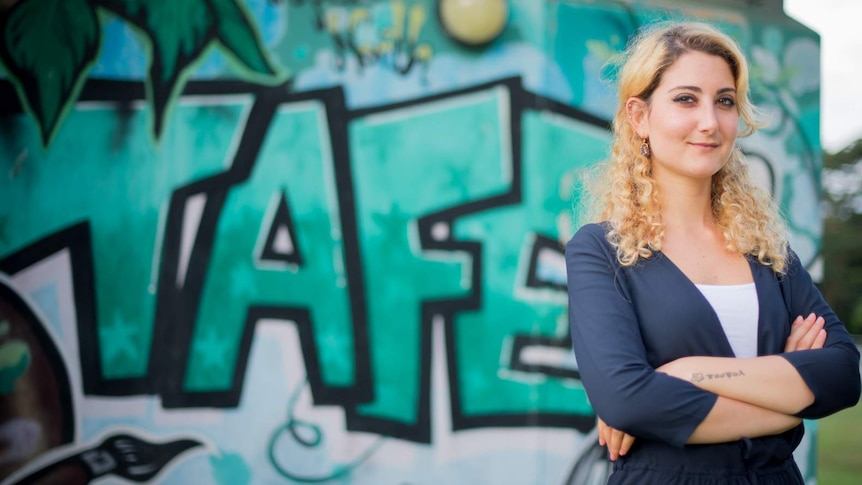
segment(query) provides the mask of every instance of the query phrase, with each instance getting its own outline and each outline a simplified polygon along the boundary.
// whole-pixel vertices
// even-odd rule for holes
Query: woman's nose
[[[704,106],[699,113],[698,127],[700,131],[710,133],[716,131],[718,124],[718,120],[715,106]]]

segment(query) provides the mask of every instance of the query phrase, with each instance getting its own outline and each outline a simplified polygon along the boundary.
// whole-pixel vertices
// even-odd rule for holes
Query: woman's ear
[[[647,103],[644,99],[637,97],[630,97],[626,102],[626,110],[629,122],[632,128],[640,138],[647,138],[649,135],[648,112],[648,107]]]

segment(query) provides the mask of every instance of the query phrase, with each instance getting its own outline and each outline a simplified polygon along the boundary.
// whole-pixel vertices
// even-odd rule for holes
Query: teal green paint
[[[236,453],[228,453],[223,451],[217,455],[210,455],[209,460],[212,471],[212,475],[215,480],[215,485],[247,485],[251,483],[252,476],[252,472],[244,457],[240,454]]]
[[[195,106],[192,101],[180,103],[173,113],[176,127],[166,134],[159,147],[154,147],[146,129],[149,111],[134,110],[127,113],[123,123],[118,123],[118,113],[112,105],[78,105],[58,131],[51,149],[46,152],[41,149],[38,132],[22,115],[14,119],[18,135],[14,139],[0,138],[0,153],[24,153],[26,163],[15,177],[0,177],[0,190],[6,202],[0,209],[0,217],[5,218],[9,229],[0,248],[0,254],[8,254],[48,235],[87,220],[92,234],[97,309],[103,378],[143,377],[147,370],[156,290],[155,286],[154,249],[160,245],[160,212],[176,188],[225,169],[229,148],[246,106],[246,101],[227,98],[219,106]]]
[[[174,189],[228,169],[231,143],[244,124],[246,102],[222,98],[212,107],[189,106],[195,101],[180,99],[157,146],[148,134],[153,109],[134,109],[127,117],[110,105],[75,105],[48,151],[43,151],[33,119],[27,116],[10,117],[19,135],[0,138],[0,152],[10,168],[21,154],[20,170],[0,179],[0,255],[8,255],[43,237],[81,221],[89,221],[93,232],[98,331],[103,368],[108,379],[145,376],[150,350],[154,297],[154,264],[157,268],[161,214]],[[413,424],[416,419],[420,362],[419,357],[420,306],[423,301],[463,297],[471,290],[466,256],[448,253],[422,254],[416,235],[415,221],[426,214],[510,191],[505,91],[408,108],[391,117],[371,117],[352,122],[350,144],[369,331],[374,400],[358,409],[362,415]],[[276,114],[250,179],[230,189],[217,227],[191,346],[184,391],[219,391],[229,387],[237,361],[237,344],[249,305],[308,306],[313,322],[313,336],[325,385],[355,385],[354,319],[349,306],[335,192],[320,105],[312,102],[288,107]],[[507,350],[514,335],[565,336],[565,295],[549,291],[531,293],[521,288],[527,247],[533,232],[563,240],[568,236],[562,224],[582,196],[565,190],[572,172],[605,156],[608,135],[547,114],[528,112],[523,118],[523,201],[463,217],[450,229],[457,239],[482,243],[482,307],[455,315],[454,324],[461,410],[468,415],[543,413],[584,414],[591,412],[580,383],[509,371]],[[599,68],[644,20],[683,15],[659,9],[625,12],[625,2],[540,2],[548,17],[524,27],[520,14],[535,11],[533,0],[514,0],[511,29],[558,61],[575,94],[570,103],[578,107],[593,100],[587,82],[597,77]],[[781,117],[800,131],[779,141],[789,157],[809,155],[819,183],[819,91],[790,91],[795,71],[785,71],[774,81],[759,80],[754,69],[752,83],[761,82],[755,101],[792,100]],[[270,53],[294,73],[308,67],[334,48],[331,33],[317,30],[311,0],[290,11],[285,37]],[[747,54],[757,45],[769,51],[784,68],[784,53],[795,38],[817,38],[810,31],[729,8],[712,19],[744,44]],[[304,265],[298,268],[256,264],[255,253],[271,202],[282,193],[288,200]],[[419,39],[432,45],[435,55],[482,56],[485,51],[465,52],[444,35],[434,15],[435,0],[404,1],[405,7],[424,6],[428,16]],[[253,466],[240,454],[226,453],[209,459],[216,484],[251,483]],[[391,26],[392,2],[378,1],[367,7],[372,19],[363,27],[379,33]],[[785,187],[795,187],[810,167],[775,158]],[[791,225],[796,233],[818,241],[817,222],[807,217]],[[21,359],[0,370],[0,389],[8,388],[23,368]],[[200,39],[166,27],[163,38],[188,46]],[[249,50],[247,64],[264,70],[264,60]],[[364,29],[356,38],[373,44],[381,39]],[[799,193],[783,192],[781,203],[788,208]],[[235,31],[237,42],[248,48],[247,32]],[[191,17],[186,27],[197,25],[203,17]],[[246,393],[242,399],[271,398]],[[348,14],[364,7],[346,7]]]
[[[336,38],[344,42],[351,40],[358,49],[378,54],[388,44],[390,48],[401,49],[401,54],[408,55],[414,53],[407,37],[411,12],[421,11],[424,18],[415,44],[430,46],[434,56],[457,54],[465,56],[479,56],[481,52],[465,48],[450,38],[438,20],[437,11],[438,0],[412,0],[361,2],[357,5],[345,5],[341,2],[325,3],[319,7],[312,7],[316,0],[309,0],[290,5],[287,17],[286,34],[271,50],[280,65],[285,66],[288,71],[295,74],[312,67],[323,58],[315,55],[324,52],[355,58],[355,53],[338,50]],[[317,27],[317,12],[323,12],[325,25],[327,15],[334,15],[336,28],[330,30],[326,25],[321,29]],[[376,60],[366,60],[389,68],[397,62],[389,52]],[[365,18],[351,27],[350,17],[360,14]],[[502,34],[515,39],[516,30],[509,28]],[[395,32],[400,24],[402,35],[396,37]],[[397,3],[402,6],[400,18]],[[332,68],[333,64],[319,67]]]
[[[803,461],[807,466],[807,472],[804,477],[806,483],[816,482],[818,463],[818,457],[819,449],[816,445],[818,442],[817,438],[819,431],[819,425],[817,420],[803,420],[805,433],[812,437],[813,446],[809,446],[807,455]]]
[[[141,332],[140,325],[116,315],[114,319],[100,322],[98,330],[99,340],[103,345],[101,349],[102,362],[109,363],[115,365],[119,362],[134,362],[147,361],[147,354],[149,349],[138,344]],[[106,375],[110,377],[110,370]]]
[[[556,29],[552,38],[553,56],[571,86],[573,95],[570,103],[575,106],[583,105],[586,100],[585,83],[594,80],[600,74],[593,69],[600,68],[610,61],[612,56],[623,49],[629,37],[637,28],[637,21],[631,13],[618,4],[592,3],[585,5],[572,5],[561,3],[550,11]]]
[[[500,90],[417,107],[379,118],[371,117],[355,122],[350,129],[361,253],[364,265],[375,400],[359,409],[361,413],[411,423],[416,420],[420,365],[431,365],[419,361],[421,301],[464,297],[470,289],[465,257],[454,254],[421,254],[415,227],[416,219],[428,214],[508,191],[511,182],[501,136],[509,127],[500,120],[501,104],[505,92]]]
[[[22,102],[33,115],[39,125],[45,147],[52,141],[55,128],[68,110],[76,101],[87,72],[97,57],[102,42],[99,15],[111,12],[134,26],[145,39],[149,58],[148,97],[157,116],[155,131],[158,136],[169,111],[170,98],[181,89],[190,70],[189,66],[200,61],[210,46],[220,46],[252,82],[272,84],[283,82],[285,77],[270,63],[253,22],[242,0],[63,0],[29,0],[12,10],[4,23],[4,35],[0,36],[0,53],[7,63],[6,68]]]
[[[15,390],[15,383],[20,377],[24,375],[29,366],[31,358],[30,350],[27,344],[23,341],[15,339],[4,342],[0,346],[0,395],[9,395]]]
[[[290,72],[297,73],[313,66],[315,59],[315,54],[322,49],[332,49],[334,45],[330,37],[315,28],[316,21],[314,11],[310,6],[302,7],[292,7],[287,16],[287,24],[285,28],[286,35],[281,38],[277,44],[271,47],[271,53],[276,56],[280,64],[286,66]]]
[[[546,24],[546,14],[548,7],[545,2],[538,2],[534,0],[508,0],[509,14],[509,25],[510,30],[516,30],[522,41],[530,45],[537,46],[544,46],[549,33]]]
[[[249,179],[231,189],[219,219],[195,330],[185,385],[188,390],[216,390],[228,388],[233,378],[238,346],[248,307],[254,305],[295,306],[310,309],[323,380],[326,385],[345,386],[354,384],[353,328],[346,281],[344,256],[329,143],[323,106],[315,101],[284,106],[275,116]],[[286,198],[297,234],[291,234],[304,262],[298,269],[271,263],[256,264],[256,244],[268,231],[267,209],[282,193]]]
[[[797,54],[796,58],[788,59],[790,49],[804,41],[819,47],[819,38],[815,33],[788,20],[779,23],[773,18],[756,17],[749,20],[744,29],[747,35],[742,36],[741,43],[751,59],[758,60],[750,53],[759,48],[760,56],[770,56],[769,62],[780,69],[776,72],[767,70],[767,66],[753,65],[751,71],[752,100],[760,106],[769,108],[769,126],[761,130],[766,135],[780,137],[785,154],[767,154],[776,165],[783,165],[783,171],[778,174],[783,191],[778,196],[778,201],[793,235],[811,244],[818,254],[821,242],[822,228],[819,219],[810,217],[817,212],[808,213],[796,211],[793,207],[799,197],[808,197],[813,201],[819,200],[822,162],[820,140],[820,84],[799,85],[797,77],[811,76],[805,70],[817,68],[813,59]],[[804,183],[810,180],[810,187]]]
[[[265,76],[276,73],[267,58],[260,39],[244,4],[237,0],[209,0],[209,6],[213,9],[218,38],[219,42],[232,57],[252,73]],[[270,79],[271,83],[276,79]]]
[[[151,34],[150,42],[154,58],[158,60],[161,70],[159,79],[151,79],[152,83],[160,84],[169,83],[178,76],[179,63],[189,58],[190,54],[209,42],[210,30],[214,23],[213,11],[206,0],[154,0],[143,2],[136,0],[119,2],[121,14],[127,19],[136,17]]]
[[[578,169],[589,166],[606,157],[610,137],[600,129],[547,113],[527,112],[523,118],[523,202],[518,205],[485,212],[464,218],[457,226],[458,238],[482,240],[485,260],[481,277],[484,299],[480,310],[457,315],[455,327],[459,373],[464,379],[461,383],[461,404],[465,414],[501,414],[531,412],[591,414],[591,409],[580,384],[509,371],[510,358],[508,341],[516,335],[528,335],[565,338],[568,318],[565,292],[560,291],[528,289],[524,287],[532,234],[536,233],[563,241],[571,234],[560,234],[559,220],[568,220],[572,210],[568,187],[561,187],[563,181],[573,179]]]

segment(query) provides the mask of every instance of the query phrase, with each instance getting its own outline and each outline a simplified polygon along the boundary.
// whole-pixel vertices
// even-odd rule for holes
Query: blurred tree
[[[825,298],[853,334],[862,334],[862,137],[836,153],[824,153],[823,187],[824,229],[823,241],[824,277],[820,286]]]

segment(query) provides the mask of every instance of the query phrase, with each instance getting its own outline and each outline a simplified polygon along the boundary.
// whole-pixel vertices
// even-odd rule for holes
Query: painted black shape
[[[474,241],[458,241],[451,239],[440,241],[434,238],[432,230],[439,223],[451,228],[458,217],[496,207],[513,204],[520,202],[520,188],[515,186],[520,179],[520,137],[514,136],[513,141],[513,175],[513,189],[507,193],[475,201],[422,217],[417,222],[421,247],[426,250],[458,251],[469,254],[472,262],[470,293],[462,298],[423,302],[421,309],[419,397],[416,422],[411,424],[362,415],[355,408],[346,410],[347,425],[350,430],[368,431],[422,443],[431,443],[431,373],[433,320],[438,314],[444,321],[450,398],[453,415],[460,415],[460,404],[453,322],[455,314],[462,311],[477,309],[481,307],[481,270],[482,260],[481,243]],[[396,103],[381,107],[355,111],[356,118],[391,110],[398,110],[412,106],[486,90],[501,84],[508,87],[510,92],[517,85],[514,79],[507,82],[484,85],[416,100]],[[513,112],[512,121],[517,119]]]
[[[165,466],[186,451],[204,445],[201,441],[186,438],[162,443],[152,443],[132,435],[123,433],[109,436],[95,447],[78,451],[57,461],[48,464],[15,482],[15,485],[33,485],[61,483],[65,485],[84,485],[106,475],[118,476],[130,481],[141,483],[148,482],[158,475]]]
[[[230,391],[189,392],[178,394],[175,398],[182,405],[176,407],[236,407],[241,396],[251,347],[258,322],[264,319],[270,319],[293,323],[297,329],[302,350],[302,355],[314,405],[350,403],[349,396],[345,397],[342,389],[328,386],[323,382],[318,350],[314,340],[313,320],[307,308],[275,306],[252,306],[248,310],[240,341],[237,360],[232,381],[233,385]]]
[[[190,439],[183,439],[162,443],[152,443],[128,434],[119,434],[108,437],[98,446],[97,450],[106,452],[112,457],[116,464],[115,468],[100,474],[93,474],[97,477],[106,474],[116,475],[131,481],[142,483],[150,481],[154,477],[170,462],[179,455],[189,449],[203,445],[201,441]]]
[[[79,101],[90,101],[115,103],[118,109],[146,99],[146,88],[144,82],[98,79],[88,79],[78,97]],[[276,87],[266,87],[241,81],[219,80],[217,81],[189,81],[184,84],[183,96],[208,96],[221,97],[233,95],[243,95],[258,96],[265,92],[278,91],[288,91],[291,85],[290,81]],[[2,80],[0,80],[0,95],[4,94],[2,88]]]
[[[313,100],[321,102],[325,107],[332,153],[345,253],[345,269],[353,321],[355,326],[354,345],[356,372],[354,383],[348,386],[326,386],[319,377],[312,389],[315,402],[321,404],[350,404],[367,402],[373,393],[365,316],[365,302],[353,196],[353,185],[350,167],[343,90],[335,88],[290,95],[285,85],[258,89],[230,170],[177,189],[173,194],[169,207],[163,244],[153,341],[167,344],[170,349],[152,347],[149,376],[165,407],[236,407],[239,402],[255,319],[248,317],[243,330],[243,341],[237,357],[235,372],[229,390],[192,393],[184,388],[184,381],[203,288],[207,275],[216,228],[223,208],[226,195],[232,187],[247,180],[254,166],[276,110],[283,104]],[[189,199],[202,195],[206,200],[183,284],[177,285],[183,217]],[[305,362],[310,378],[320,375],[320,365],[316,357]],[[187,93],[206,90],[210,84],[190,84]],[[286,312],[300,312],[308,309],[285,306],[280,309]],[[310,353],[317,352],[312,341],[308,340],[312,350],[304,349]]]
[[[0,336],[0,345],[8,340],[17,341],[28,349],[27,358],[18,362],[21,373],[11,384],[11,388],[0,393],[0,422],[12,422],[17,419],[36,423],[39,427],[39,440],[34,445],[34,449],[19,457],[14,453],[8,454],[0,465],[0,481],[24,465],[34,451],[41,453],[72,442],[75,438],[75,413],[67,365],[54,340],[45,327],[45,323],[22,297],[4,280],[0,280],[0,320],[5,328]],[[11,439],[8,435],[0,439],[0,449],[7,450],[17,447],[14,433]]]
[[[453,324],[456,313],[481,307],[482,243],[478,241],[434,240],[430,229],[439,222],[452,227],[459,217],[499,207],[521,203],[521,120],[525,111],[550,111],[604,129],[610,129],[609,122],[574,108],[524,90],[518,77],[512,77],[454,91],[372,108],[347,111],[341,87],[290,95],[289,86],[265,87],[239,82],[188,82],[184,90],[185,95],[222,96],[229,94],[249,94],[256,98],[230,171],[178,188],[171,199],[163,244],[153,338],[150,362],[146,379],[107,382],[110,395],[133,394],[145,391],[161,394],[165,407],[235,407],[239,401],[257,312],[292,315],[301,328],[313,328],[313,322],[303,323],[300,317],[305,308],[250,307],[243,334],[243,343],[237,356],[237,367],[230,389],[221,392],[195,393],[183,390],[187,360],[216,226],[226,195],[230,189],[248,178],[275,110],[280,104],[309,100],[321,101],[326,109],[345,253],[345,263],[354,328],[355,383],[348,387],[327,386],[320,379],[311,386],[315,403],[347,406],[348,429],[369,431],[419,442],[430,442],[430,363],[432,319],[439,314],[444,323],[454,430],[488,426],[553,426],[582,428],[585,417],[560,414],[541,414],[464,416],[460,404]],[[417,423],[408,424],[357,414],[355,406],[373,398],[366,304],[349,149],[348,125],[351,120],[500,87],[508,90],[511,98],[512,186],[507,192],[421,217],[418,222],[422,248],[467,252],[473,260],[473,291],[464,298],[424,302],[422,306],[420,398]],[[188,200],[199,195],[207,198],[184,286],[176,286],[183,212]],[[126,102],[145,98],[143,83],[88,80],[79,99]],[[316,355],[305,360],[310,379],[321,374]],[[317,352],[316,346],[307,337],[303,339],[303,352]]]
[[[767,182],[770,195],[774,196],[776,188],[776,173],[768,157],[758,152],[755,152],[743,149],[743,152],[750,167],[753,160],[758,160],[766,169],[768,178]]]
[[[97,322],[94,266],[89,222],[81,222],[49,235],[0,260],[0,271],[12,276],[64,250],[68,251],[71,267],[72,289],[76,315],[79,349],[79,355],[83,384],[83,392],[88,395],[126,395],[139,394],[146,391],[144,379],[105,380],[103,372]]]
[[[165,408],[200,406],[235,407],[239,401],[239,391],[232,386],[231,390],[220,393],[199,393],[194,397],[184,391],[184,383],[194,330],[218,221],[227,192],[232,185],[245,181],[259,151],[275,110],[270,93],[262,92],[257,95],[230,170],[179,188],[172,194],[166,219],[158,286],[158,294],[152,340],[156,344],[151,346],[148,373],[154,388],[161,396]],[[200,222],[182,285],[178,282],[184,213],[190,199],[201,196],[206,198]],[[162,344],[168,345],[169,350],[163,349]],[[239,359],[248,357],[240,354]]]
[[[368,314],[363,263],[361,256],[355,189],[350,152],[350,141],[348,129],[351,112],[347,109],[343,88],[320,92],[326,96],[318,95],[325,103],[328,132],[333,165],[344,252],[346,277],[353,327],[355,380],[351,388],[340,389],[330,388],[326,395],[321,396],[321,402],[348,406],[369,401],[373,398],[374,392],[368,331]]]
[[[135,110],[132,102],[128,101],[121,101],[116,103],[115,122],[113,133],[110,142],[111,150],[114,154],[120,152],[134,134],[133,129],[134,126],[132,122],[135,114]]]
[[[260,256],[262,260],[286,263],[298,266],[302,264],[301,250],[298,245],[299,242],[295,236],[296,232],[286,198],[282,192],[277,207],[270,225],[270,229],[263,245],[263,248]],[[286,252],[277,250],[277,240],[282,231],[286,232],[291,244],[290,250]]]
[[[559,283],[540,278],[538,274],[538,264],[540,254],[544,251],[551,251],[558,254],[563,258],[564,250],[563,245],[556,240],[536,233],[533,246],[532,246],[527,274],[525,283],[527,287],[536,288],[550,288],[555,290],[566,291],[567,286],[563,283]]]
[[[481,308],[481,273],[482,258],[481,243],[476,241],[436,240],[431,233],[436,224],[444,224],[451,228],[457,218],[496,207],[515,204],[521,201],[521,167],[520,112],[516,97],[510,93],[522,91],[518,77],[504,80],[414,100],[395,103],[379,107],[353,111],[351,115],[354,119],[389,111],[393,111],[478,92],[501,86],[507,88],[512,98],[513,112],[511,118],[513,187],[509,192],[474,201],[419,218],[417,222],[421,246],[427,250],[441,250],[468,253],[473,263],[471,274],[471,291],[466,297],[423,302],[421,309],[419,395],[417,401],[417,417],[415,423],[404,423],[360,414],[356,408],[346,408],[347,429],[358,431],[367,431],[417,442],[431,443],[431,412],[430,405],[432,336],[433,320],[439,314],[444,320],[451,403],[453,414],[453,426],[458,430],[461,416],[453,324],[454,315],[458,312]]]
[[[523,352],[528,348],[538,346],[571,352],[571,343],[569,337],[559,338],[530,335],[515,335],[512,346],[511,357],[509,365],[512,370],[543,374],[544,376],[563,378],[576,379],[580,380],[580,375],[578,371],[574,369],[532,364],[526,363],[522,357]]]
[[[296,326],[300,341],[304,363],[306,368],[306,377],[310,386],[313,400],[315,404],[338,402],[338,392],[333,397],[330,390],[323,381],[317,346],[314,341],[313,320],[308,309],[304,308],[289,308],[277,306],[257,306],[249,308],[239,350],[240,355],[249,355],[251,345],[257,323],[263,319],[273,319],[283,321],[291,321]],[[238,379],[242,384],[248,359],[244,359],[237,365],[235,380]]]
[[[524,90],[518,78],[514,77],[449,92],[377,107],[349,111],[344,108],[343,93],[337,89],[338,102],[326,102],[332,90],[289,96],[286,88],[266,89],[237,82],[189,82],[184,90],[187,95],[217,95],[229,93],[269,93],[270,102],[286,102],[303,98],[323,100],[326,104],[340,212],[342,216],[346,265],[355,333],[354,342],[356,382],[352,389],[327,387],[321,383],[311,388],[316,403],[348,405],[369,401],[373,395],[367,334],[368,328],[354,201],[346,121],[500,87],[507,87],[512,95],[513,187],[508,193],[467,204],[423,218],[419,223],[423,247],[468,252],[473,258],[473,293],[460,301],[436,301],[423,304],[420,352],[423,364],[416,424],[407,424],[360,415],[348,406],[348,429],[369,431],[419,442],[430,442],[430,366],[432,317],[437,314],[444,317],[454,425],[456,429],[486,426],[529,426],[540,425],[584,428],[592,423],[591,419],[563,414],[484,416],[461,416],[452,322],[457,312],[479,308],[481,304],[481,242],[450,241],[435,246],[429,229],[439,221],[452,226],[458,217],[500,206],[520,203],[521,198],[520,119],[525,110],[549,111],[610,131],[610,122],[564,104]],[[190,343],[191,327],[186,337],[176,325],[175,337],[168,341],[179,347],[175,353],[183,361],[159,375],[151,375],[151,381],[159,383],[172,373],[175,382],[163,396],[167,407],[219,406],[232,407],[238,404],[242,389],[241,369],[245,368],[250,345],[243,345],[237,358],[237,373],[229,391],[210,393],[184,393],[181,384]],[[193,327],[198,296],[183,292],[183,305],[190,304],[196,307],[185,317],[178,315],[174,322]],[[318,360],[305,358],[309,375],[319,374]],[[124,88],[130,94],[143,96],[142,85],[132,84]],[[250,339],[253,321],[247,320],[243,340]],[[544,369],[552,376],[572,377],[557,370]],[[255,129],[265,133],[268,124],[260,123]],[[165,234],[180,230],[170,223]],[[105,92],[97,82],[93,91]],[[167,239],[163,255],[170,254]],[[198,235],[196,244],[200,243],[202,235]],[[256,117],[253,111],[249,124]],[[176,277],[175,267],[170,276]],[[153,388],[163,389],[158,383]]]
[[[24,113],[24,108],[11,81],[7,79],[0,79],[0,116],[10,116]]]
[[[215,29],[210,28],[206,33],[206,38],[201,40],[197,43],[190,43],[176,53],[176,58],[173,66],[163,64],[165,60],[158,46],[153,46],[148,74],[152,93],[153,123],[153,128],[156,138],[160,138],[163,125],[165,121],[166,111],[173,92],[182,87],[181,76],[202,53],[216,38]],[[126,2],[115,0],[101,0],[100,6],[120,18],[128,22],[145,34],[152,44],[156,44],[158,37],[149,25],[147,15],[148,10],[146,7],[133,10],[127,6]]]
[[[362,415],[354,408],[346,408],[347,425],[350,430],[367,431],[417,442],[431,443],[430,393],[431,383],[431,345],[433,322],[436,317],[443,321],[453,431],[484,427],[561,427],[588,430],[595,426],[594,416],[542,412],[514,414],[467,415],[463,413],[456,347],[454,318],[458,313],[482,308],[482,290],[481,279],[483,262],[482,241],[453,240],[451,229],[447,238],[440,240],[434,237],[433,228],[440,223],[452,229],[459,218],[500,207],[515,205],[522,202],[522,119],[526,111],[550,111],[604,130],[610,130],[610,122],[575,108],[525,90],[519,77],[512,77],[458,90],[383,106],[355,110],[350,113],[351,118],[356,119],[379,113],[398,110],[473,93],[502,88],[509,94],[510,114],[509,134],[511,141],[512,185],[506,192],[445,209],[419,218],[417,223],[421,247],[425,250],[435,250],[467,253],[472,263],[470,292],[466,297],[423,302],[421,310],[419,396],[416,422],[411,424]],[[566,377],[557,369],[541,368],[553,377]],[[564,341],[548,337],[548,341],[564,345]],[[542,338],[537,336],[527,336],[534,340]]]
[[[348,404],[368,401],[373,392],[370,379],[364,296],[352,195],[353,185],[350,170],[347,130],[344,124],[348,116],[341,87],[290,95],[290,83],[274,87],[264,87],[238,81],[191,81],[185,84],[184,95],[220,97],[235,94],[246,94],[256,97],[256,102],[245,127],[245,133],[230,171],[180,188],[173,194],[166,224],[150,359],[146,377],[104,380],[102,372],[95,309],[94,277],[88,225],[86,235],[86,253],[78,251],[71,245],[73,262],[85,393],[89,395],[111,395],[162,394],[165,407],[236,407],[242,390],[242,374],[238,371],[229,390],[211,393],[186,393],[182,386],[191,338],[215,228],[226,192],[233,186],[247,179],[265,134],[270,126],[272,114],[279,104],[297,101],[318,100],[325,105],[334,164],[336,183],[346,251],[346,270],[356,334],[354,344],[357,384],[346,388],[326,386],[319,377],[315,386],[313,375],[321,376],[318,358],[306,359],[315,402],[321,404]],[[197,195],[206,195],[207,203],[183,288],[175,288],[182,216],[187,200]],[[114,102],[120,107],[146,98],[145,85],[140,82],[88,79],[79,96],[80,101]],[[13,274],[16,267],[29,265],[19,261],[38,261],[46,254],[43,245],[61,248],[76,238],[69,233],[58,233],[29,248],[20,255],[8,256],[0,269]],[[0,113],[14,115],[24,113],[10,82],[0,79]],[[248,344],[237,357],[237,369],[246,369]],[[249,319],[242,337],[249,342],[255,319]],[[305,347],[304,352],[316,355],[317,347]],[[284,308],[288,313],[304,309]]]

